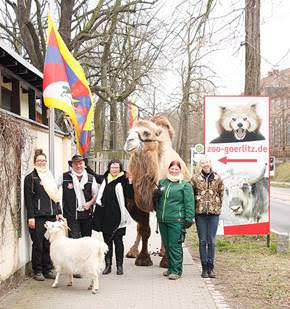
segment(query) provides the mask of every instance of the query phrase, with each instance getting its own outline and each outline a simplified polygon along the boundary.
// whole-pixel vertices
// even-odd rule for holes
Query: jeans
[[[196,215],[195,219],[199,240],[199,247],[200,259],[202,264],[213,264],[215,256],[216,237],[217,227],[218,229],[219,216],[217,215],[207,214],[209,215]]]

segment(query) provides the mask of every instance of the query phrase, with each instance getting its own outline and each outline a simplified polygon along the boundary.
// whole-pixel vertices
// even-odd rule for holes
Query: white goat
[[[47,230],[45,236],[50,242],[50,256],[56,271],[56,278],[52,285],[54,288],[58,285],[60,274],[68,274],[70,278],[67,286],[72,286],[73,278],[74,273],[88,274],[92,279],[91,283],[88,289],[92,289],[92,293],[95,294],[99,287],[99,280],[98,275],[104,268],[104,256],[108,249],[107,245],[102,241],[95,238],[87,237],[76,239],[69,238],[65,236],[67,228],[68,228],[64,222],[57,221],[53,222],[48,221],[44,224]]]

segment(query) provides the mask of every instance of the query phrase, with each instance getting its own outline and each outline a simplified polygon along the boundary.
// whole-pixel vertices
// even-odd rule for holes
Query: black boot
[[[122,238],[123,236],[121,235],[120,237],[119,235],[114,238],[115,249],[116,261],[117,271],[117,275],[123,275],[123,263],[124,251],[124,247]]]
[[[202,264],[202,270],[201,277],[204,278],[208,278],[209,277],[208,274],[208,265],[206,264]]]
[[[112,257],[112,255],[111,257],[108,253],[105,257],[105,259],[106,267],[102,273],[104,275],[111,273]]]
[[[123,275],[123,265],[117,265],[117,270],[116,274],[119,275]]]
[[[108,247],[108,251],[105,256],[105,262],[106,266],[103,272],[101,273],[104,275],[111,273],[112,257],[113,253],[112,240],[112,235],[103,233],[103,236],[104,240]]]
[[[215,278],[216,276],[215,272],[214,271],[214,267],[213,263],[208,263],[208,277],[211,278]]]

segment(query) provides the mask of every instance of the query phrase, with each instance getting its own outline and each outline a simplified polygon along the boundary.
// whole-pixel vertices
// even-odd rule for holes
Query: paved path
[[[192,260],[188,250],[184,247],[184,273],[181,279],[174,281],[162,276],[163,269],[159,268],[160,257],[152,255],[154,265],[150,267],[138,267],[134,265],[134,259],[125,259],[124,264],[124,270],[125,274],[122,276],[117,276],[115,266],[111,274],[104,276],[100,275],[100,289],[94,296],[87,288],[89,283],[89,279],[74,279],[74,287],[66,287],[66,278],[62,277],[58,288],[54,289],[50,287],[52,280],[47,280],[40,282],[31,279],[22,284],[18,289],[8,294],[0,304],[0,309],[55,309],[59,308],[64,309],[96,309],[100,308],[105,309],[119,309],[126,308],[147,309],[156,308],[160,309],[191,308],[197,309],[214,308],[228,308],[223,302],[223,297],[215,290],[209,279],[204,280],[200,276],[200,269]],[[125,238],[125,250],[130,247],[136,234],[135,224],[132,224],[127,230],[127,234]],[[160,240],[158,235],[152,231],[149,250],[153,252],[159,247]],[[152,230],[155,228],[155,221],[152,225]],[[215,304],[219,301],[219,305]]]

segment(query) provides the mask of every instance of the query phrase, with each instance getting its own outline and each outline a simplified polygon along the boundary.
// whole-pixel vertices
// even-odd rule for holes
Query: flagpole
[[[55,113],[54,108],[50,108],[49,111],[49,124],[48,122],[49,128],[49,168],[54,177],[55,175],[55,155],[54,139],[55,121]],[[49,13],[52,12],[53,6],[53,1],[51,0],[49,2]]]

